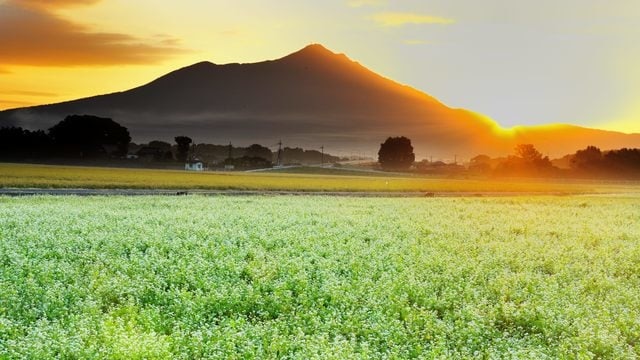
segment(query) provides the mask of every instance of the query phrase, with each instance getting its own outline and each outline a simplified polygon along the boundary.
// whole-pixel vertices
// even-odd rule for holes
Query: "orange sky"
[[[605,4],[598,0],[528,1],[507,4],[500,0],[488,0],[481,3],[474,0],[435,1],[331,0],[321,2],[284,0],[273,3],[255,0],[223,1],[186,0],[178,2],[107,0],[4,0],[0,5],[0,109],[55,102],[128,89],[145,83],[174,69],[204,60],[220,63],[257,61],[281,57],[311,43],[321,43],[337,52],[343,52],[376,72],[424,91],[455,107],[463,107],[486,114],[505,126],[564,122],[628,132],[640,132],[640,72],[637,65],[640,60],[640,1],[622,0]]]

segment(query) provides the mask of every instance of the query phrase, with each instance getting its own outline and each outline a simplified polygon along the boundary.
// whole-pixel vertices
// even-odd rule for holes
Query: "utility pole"
[[[228,146],[228,159],[231,159],[232,157],[232,143],[230,142]]]
[[[278,147],[278,151],[277,155],[276,166],[281,166],[282,156],[282,142],[281,140],[277,143]]]
[[[324,165],[324,145],[323,145],[320,147],[321,151],[321,167],[325,166]]]
[[[190,147],[189,152],[187,157],[187,161],[194,161],[196,158],[196,145],[194,144],[193,143]]]

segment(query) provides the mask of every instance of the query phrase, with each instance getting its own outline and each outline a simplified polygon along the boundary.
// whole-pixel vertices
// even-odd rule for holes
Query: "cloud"
[[[0,100],[0,109],[7,109],[16,107],[20,107],[31,106],[35,104],[33,102],[19,101],[4,100]]]
[[[355,8],[367,6],[380,6],[386,4],[386,0],[348,0],[347,2],[347,6]]]
[[[433,24],[446,25],[456,22],[452,19],[441,17],[424,14],[395,12],[383,12],[372,15],[372,19],[380,25],[387,27],[397,27],[412,24]]]
[[[67,0],[52,2],[41,0],[24,0],[20,1],[8,1],[0,4],[0,65],[61,66],[140,64],[155,63],[185,51],[177,45],[179,40],[167,37],[146,39],[122,33],[94,32],[90,27],[58,17],[51,9],[57,7],[95,3],[97,0]]]
[[[52,97],[59,96],[59,94],[58,94],[47,92],[29,91],[15,90],[13,91],[0,91],[0,94],[5,95],[21,95],[25,96],[44,97]]]
[[[23,7],[36,7],[53,9],[79,5],[89,5],[97,3],[102,0],[57,0],[53,1],[49,0],[11,0],[7,2],[10,2],[16,4]]]

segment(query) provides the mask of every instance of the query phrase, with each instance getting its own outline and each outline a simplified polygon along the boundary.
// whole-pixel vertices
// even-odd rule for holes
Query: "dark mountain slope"
[[[380,76],[343,55],[334,53],[319,45],[312,45],[278,60],[249,64],[217,64],[202,62],[172,72],[146,85],[126,91],[55,104],[0,112],[0,126],[12,124],[33,128],[48,128],[69,114],[89,114],[111,117],[128,128],[136,141],[155,139],[172,140],[174,136],[184,134],[200,142],[232,141],[241,145],[255,143],[272,144],[281,138],[286,144],[310,147],[324,145],[341,151],[376,150],[379,143],[389,136],[404,135],[412,138],[417,151],[424,155],[449,156],[455,153],[463,156],[481,153],[495,154],[509,152],[515,143],[523,139],[538,140],[554,136],[553,129],[535,129],[529,136],[526,128],[519,128],[517,133],[506,134],[491,120],[465,110],[449,108],[427,94]],[[603,138],[589,136],[589,143],[605,147],[640,146],[640,136],[589,130],[602,134]],[[579,138],[585,129],[574,127],[561,133],[572,142],[555,143],[553,153],[571,152],[583,145]]]

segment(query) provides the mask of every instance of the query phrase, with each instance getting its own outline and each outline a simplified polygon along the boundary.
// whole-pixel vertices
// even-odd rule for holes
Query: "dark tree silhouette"
[[[381,165],[383,169],[390,170],[406,170],[415,162],[415,155],[411,144],[411,140],[403,136],[399,137],[389,137],[385,142],[381,144],[378,154],[378,161]]]
[[[166,142],[158,140],[151,141],[145,146],[138,150],[137,155],[141,158],[152,159],[155,161],[169,161],[173,160],[172,145]]]
[[[325,153],[324,155],[319,151],[315,150],[305,150],[299,147],[292,148],[288,147],[284,147],[282,150],[282,163],[287,164],[295,164],[316,163],[320,163],[324,157],[324,161],[327,163],[334,163],[340,160],[339,158]]]
[[[470,159],[469,170],[474,173],[489,173],[492,169],[491,162],[492,162],[491,158],[487,155],[482,154],[474,157]]]
[[[108,155],[121,156],[126,155],[131,138],[127,129],[109,118],[105,118],[89,115],[71,115],[49,129],[49,134],[54,144],[61,153],[66,156],[83,158]]]
[[[622,149],[609,151],[604,156],[604,165],[609,173],[619,177],[636,177],[640,176],[640,149],[634,148],[635,149],[623,148]]]
[[[270,162],[273,160],[273,154],[270,149],[261,145],[257,144],[253,144],[248,147],[245,152],[245,156],[250,157],[257,157],[262,158]]]
[[[575,155],[571,158],[570,163],[571,168],[575,170],[590,171],[596,171],[603,166],[603,155],[600,149],[594,146],[589,146],[582,150],[577,151]]]
[[[518,144],[515,149],[516,156],[520,157],[525,161],[531,163],[538,161],[543,158],[542,154],[531,144]]]
[[[550,160],[547,156],[543,156],[532,144],[520,144],[515,147],[515,156],[509,156],[506,160],[501,162],[496,168],[496,172],[502,175],[519,176],[549,176],[557,172],[557,168],[553,166]]]
[[[174,138],[174,139],[177,145],[177,149],[176,158],[179,161],[186,162],[187,159],[189,154],[190,146],[192,142],[192,139],[186,136],[178,136]]]
[[[225,165],[233,165],[237,169],[253,169],[268,168],[272,167],[272,162],[262,157],[243,156],[238,158],[227,158],[224,162]]]
[[[163,141],[157,140],[153,140],[148,143],[147,146],[157,148],[163,151],[163,152],[170,151],[172,146],[170,145],[172,144]]]
[[[42,130],[32,131],[26,130],[19,127],[5,127],[0,129],[0,158],[5,159],[10,159],[14,160],[28,158],[42,158],[50,155],[51,145],[51,141],[47,134]]]

